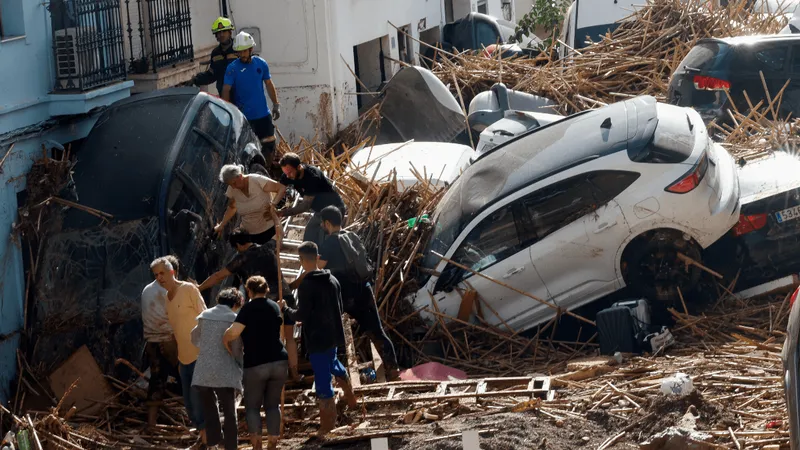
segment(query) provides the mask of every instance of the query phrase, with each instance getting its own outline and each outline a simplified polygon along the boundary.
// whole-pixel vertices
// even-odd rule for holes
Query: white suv
[[[433,213],[434,231],[425,254],[416,304],[456,317],[461,301],[460,289],[474,288],[509,325],[520,331],[545,322],[554,316],[556,310],[440,259],[437,253],[466,267],[569,311],[629,285],[650,300],[671,300],[677,297],[676,285],[686,294],[698,280],[701,270],[679,254],[700,262],[703,250],[726,233],[739,219],[739,186],[735,163],[724,149],[711,141],[699,115],[691,109],[657,103],[653,97],[642,96],[595,110],[586,111],[523,134],[483,154],[455,180]],[[502,323],[494,314],[483,314],[490,323]]]

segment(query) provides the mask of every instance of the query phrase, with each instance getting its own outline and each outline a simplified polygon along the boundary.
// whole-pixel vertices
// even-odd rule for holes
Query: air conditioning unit
[[[88,26],[82,26],[56,30],[53,36],[55,49],[56,69],[56,77],[61,86],[66,88],[71,78],[74,84],[76,78],[94,72],[100,68],[100,55],[98,46],[87,45],[79,46],[79,39],[86,43],[87,38],[96,38],[96,28]]]

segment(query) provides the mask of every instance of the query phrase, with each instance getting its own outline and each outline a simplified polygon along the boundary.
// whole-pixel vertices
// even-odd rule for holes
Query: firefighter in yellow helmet
[[[233,48],[233,32],[235,28],[230,19],[223,17],[219,17],[212,23],[212,30],[219,44],[211,53],[211,60],[208,70],[195,75],[192,80],[192,84],[199,86],[208,85],[212,83],[216,83],[217,93],[222,94],[224,77],[228,64],[237,59],[237,55]]]

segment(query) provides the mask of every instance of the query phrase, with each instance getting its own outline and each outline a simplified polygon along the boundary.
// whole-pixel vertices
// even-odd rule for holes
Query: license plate
[[[794,206],[796,207],[789,208],[776,213],[775,214],[778,223],[781,223],[800,218],[800,206]]]

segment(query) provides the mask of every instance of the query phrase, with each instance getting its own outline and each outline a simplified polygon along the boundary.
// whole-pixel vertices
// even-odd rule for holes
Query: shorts
[[[254,132],[258,137],[261,142],[266,138],[274,136],[274,126],[272,117],[272,113],[266,116],[258,119],[248,120],[249,123]]]
[[[276,235],[276,231],[274,226],[273,226],[263,232],[256,234],[248,234],[249,238],[250,238],[250,242],[260,245],[266,244],[271,241],[274,236]]]

